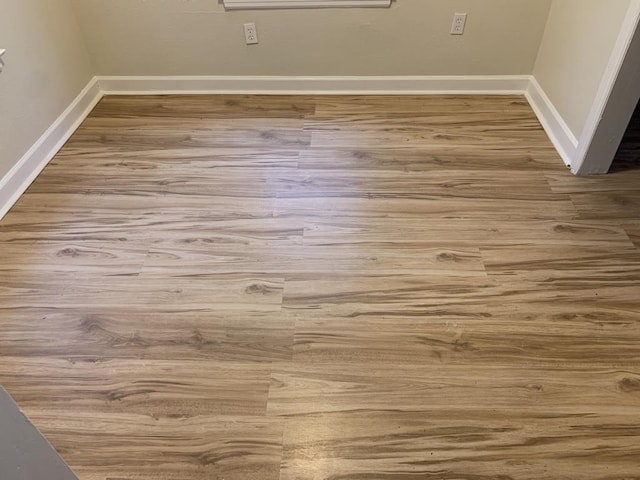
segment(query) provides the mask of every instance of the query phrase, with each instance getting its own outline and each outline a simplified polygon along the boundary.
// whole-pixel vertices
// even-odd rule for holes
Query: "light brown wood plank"
[[[302,120],[294,119],[246,119],[230,118],[222,122],[212,119],[166,119],[94,117],[90,116],[82,124],[69,142],[74,147],[86,148],[90,146],[113,145],[125,146],[133,151],[166,146],[173,148],[240,147],[252,147],[257,148],[267,146],[278,148],[300,149],[310,145],[311,135],[303,130],[304,125]]]
[[[519,148],[502,149],[496,148],[471,149],[460,147],[456,149],[446,148],[442,151],[432,148],[421,149],[417,147],[406,149],[365,148],[355,149],[310,148],[300,152],[300,167],[306,169],[327,169],[332,170],[341,169],[356,173],[365,171],[369,174],[376,171],[434,172],[453,170],[489,170],[497,173],[505,168],[520,171],[542,172],[546,170],[561,172],[565,170],[559,160],[557,152],[553,148],[541,146],[534,148],[525,143]]]
[[[463,305],[445,305],[407,311],[401,311],[382,308],[378,311],[344,312],[344,308],[323,309],[323,314],[295,309],[296,321],[294,348],[294,360],[299,363],[325,363],[339,362],[360,365],[382,362],[403,365],[435,366],[444,370],[448,366],[489,365],[519,368],[523,366],[581,368],[588,364],[623,368],[631,366],[636,370],[640,365],[640,333],[637,326],[640,321],[640,312],[612,306],[562,304],[551,307],[528,305],[526,311],[519,311],[517,307],[508,310],[498,305],[474,308]]]
[[[183,148],[152,148],[132,152],[126,145],[103,145],[84,148],[76,146],[72,142],[66,144],[48,165],[48,172],[68,173],[71,166],[76,167],[75,173],[88,173],[83,170],[86,166],[101,167],[132,172],[140,171],[149,172],[180,170],[195,168],[210,169],[221,167],[236,168],[259,167],[298,167],[299,151],[286,149],[280,150],[267,147],[255,148]]]
[[[448,95],[426,96],[405,95],[399,96],[323,96],[316,99],[315,115],[332,115],[337,119],[350,115],[364,114],[368,115],[377,114],[381,116],[404,115],[445,115],[453,113],[473,113],[492,112],[497,115],[508,113],[510,115],[517,115],[525,112],[532,118],[533,113],[525,99],[519,96]]]
[[[183,242],[159,242],[152,244],[142,272],[169,276],[173,271],[185,275],[244,272],[260,275],[274,275],[281,276],[303,274],[307,272],[331,274],[355,274],[368,273],[372,275],[427,274],[437,276],[448,276],[455,272],[462,276],[486,277],[485,269],[479,250],[470,248],[457,250],[416,248],[406,248],[396,251],[373,247],[364,249],[356,245],[336,245],[329,249],[324,246],[288,245],[281,247],[265,245],[257,251],[253,246],[224,245],[220,246],[208,244],[190,245]]]
[[[438,127],[410,130],[401,128],[397,129],[390,128],[366,129],[346,128],[340,131],[311,130],[311,147],[348,148],[365,148],[369,147],[382,148],[386,147],[401,148],[424,148],[448,150],[456,150],[459,145],[464,145],[468,148],[482,148],[486,147],[503,149],[518,148],[525,141],[531,141],[531,132],[527,130],[522,131],[508,130],[492,130],[488,127],[463,127],[453,126],[448,129],[443,129]],[[537,132],[539,136],[537,143],[544,144],[548,141],[538,125],[531,123],[530,127],[533,132]],[[533,140],[534,146],[537,140]]]
[[[5,357],[0,367],[4,387],[9,391],[17,391],[16,400],[24,409],[46,403],[48,410],[96,412],[100,414],[136,414],[150,416],[156,419],[217,415],[265,415],[267,406],[268,378],[271,371],[270,364],[228,362],[220,363],[211,359],[193,360],[172,360],[154,359],[153,363],[145,359],[121,359],[97,361],[86,361],[61,359],[55,360],[49,357],[32,357],[16,362],[15,358]],[[19,368],[7,367],[19,363]]]
[[[19,240],[12,242],[3,242],[3,246],[0,252],[0,264],[5,275],[13,274],[19,276],[24,269],[40,272],[44,275],[55,272],[76,272],[81,269],[85,274],[90,272],[106,275],[134,275],[140,273],[145,259],[149,250],[145,241],[134,242],[122,240],[115,240],[111,242],[78,240],[74,241],[32,240]]]
[[[640,252],[635,248],[619,249],[614,252],[609,248],[580,247],[574,245],[565,247],[551,246],[539,247],[527,246],[483,248],[482,253],[487,270],[491,278],[495,278],[508,283],[515,279],[543,283],[552,283],[558,287],[584,285],[631,286],[636,285],[640,276]]]
[[[146,245],[170,239],[185,245],[229,245],[236,244],[250,246],[273,244],[285,245],[302,243],[303,229],[303,221],[275,218],[269,215],[252,217],[248,214],[211,214],[205,207],[201,210],[185,211],[181,213],[144,211],[130,214],[117,213],[118,207],[93,214],[83,209],[81,213],[66,212],[56,213],[52,221],[52,214],[34,212],[23,216],[16,216],[0,225],[0,239],[5,242],[86,242],[103,241],[107,247],[127,243]]]
[[[501,410],[491,405],[480,405],[477,409],[437,407],[412,412],[376,411],[360,411],[311,415],[291,418],[286,421],[281,479],[332,478],[338,471],[341,478],[358,479],[471,479],[476,480],[569,478],[595,480],[614,478],[636,478],[640,434],[634,409],[603,409],[597,414],[591,406],[576,405],[549,410],[532,407]]]
[[[208,178],[209,172],[202,168],[187,166],[179,169],[175,168],[155,172],[153,179],[149,178],[149,173],[142,170],[131,171],[123,168],[121,172],[115,172],[106,180],[95,176],[88,172],[84,175],[73,175],[70,179],[68,174],[57,175],[53,173],[44,181],[33,187],[33,193],[65,194],[71,192],[81,194],[118,196],[118,195],[145,196],[163,195],[172,196],[197,196],[211,198],[212,202],[218,197],[222,197],[223,201],[230,202],[232,198],[246,199],[255,198],[269,199],[289,190],[291,185],[299,182],[300,175],[296,169],[274,167],[268,171],[261,169],[243,168],[240,176],[236,169],[223,167],[216,168],[216,176],[212,179]]]
[[[317,318],[317,312],[321,312],[327,318],[359,319],[378,318],[393,322],[394,317],[435,318],[455,320],[459,318],[491,318],[508,316],[522,328],[518,322],[542,311],[548,312],[577,313],[606,310],[638,313],[638,284],[627,278],[619,283],[603,284],[575,281],[560,283],[512,278],[505,282],[494,278],[454,277],[407,275],[385,276],[308,274],[297,276],[290,276],[286,281],[283,306],[286,310],[303,317],[310,314]]]
[[[110,275],[87,273],[54,272],[46,274],[41,271],[23,271],[16,272],[7,271],[0,279],[0,301],[4,308],[23,308],[27,307],[56,308],[61,306],[70,308],[103,307],[117,308],[126,298],[126,305],[132,311],[143,311],[151,305],[161,305],[173,311],[186,311],[194,309],[215,310],[278,311],[281,307],[284,282],[282,278],[270,278],[253,275],[231,274],[209,275],[188,274],[183,276],[178,272],[168,277],[150,274],[116,274]]]
[[[307,96],[271,95],[258,96],[254,95],[238,95],[234,96],[222,95],[154,95],[140,97],[111,95],[99,103],[92,113],[92,117],[121,118],[168,118],[172,119],[193,118],[219,119],[224,118],[301,118],[314,113],[317,101],[317,97]]]
[[[357,245],[363,248],[375,247],[398,248],[430,248],[442,246],[473,247],[494,247],[506,245],[521,246],[595,246],[623,248],[632,246],[627,231],[614,223],[594,221],[564,221],[544,220],[524,221],[520,219],[510,220],[478,220],[474,217],[446,218],[429,217],[428,221],[421,222],[411,221],[401,217],[360,217],[335,214],[332,218],[310,218],[304,225],[304,244],[331,247],[339,245]]]
[[[593,404],[610,404],[615,406],[609,410],[632,414],[640,395],[628,386],[640,384],[640,373],[614,369],[572,368],[564,366],[560,369],[513,366],[489,366],[475,368],[470,375],[467,365],[443,365],[435,361],[409,364],[370,361],[365,367],[333,361],[310,364],[294,362],[286,366],[275,365],[271,379],[268,410],[271,414],[289,417],[302,417],[331,412],[383,412],[413,412],[443,409],[494,410],[505,412],[533,409],[540,411],[569,410],[575,407],[588,407]]]
[[[122,358],[141,359],[152,362],[156,360],[207,360],[269,363],[291,359],[295,317],[279,312],[255,311],[247,306],[239,310],[203,309],[197,306],[180,308],[151,305],[133,308],[125,304],[103,307],[92,305],[76,308],[59,305],[55,308],[9,307],[3,302],[2,316],[4,328],[0,333],[0,353],[4,356],[13,356],[15,362],[20,357],[45,356],[49,358],[99,362]]]
[[[550,185],[553,191],[559,193],[599,193],[635,190],[640,190],[640,170],[629,170],[622,172],[615,172],[608,175],[604,175],[585,177],[580,177],[555,174],[548,174],[547,177]]]
[[[307,221],[322,220],[343,216],[354,217],[365,217],[377,219],[402,217],[448,219],[466,219],[471,218],[484,222],[494,220],[508,221],[513,220],[558,220],[571,221],[577,219],[578,213],[570,199],[563,196],[550,196],[543,200],[533,199],[480,199],[460,197],[456,198],[443,198],[436,196],[429,198],[395,198],[373,193],[369,198],[347,196],[341,197],[294,197],[277,199],[274,206],[274,215],[279,216],[304,217]]]
[[[622,189],[615,191],[571,194],[570,197],[580,214],[580,218],[602,220],[623,219],[627,219],[631,220],[636,219],[640,210],[640,197],[637,190],[629,190]]]
[[[420,200],[448,200],[460,198],[487,199],[502,201],[546,200],[555,201],[561,198],[547,189],[545,178],[537,172],[517,172],[507,178],[496,177],[495,173],[475,170],[462,171],[451,169],[444,172],[433,171],[427,172],[397,172],[390,176],[387,172],[371,171],[365,176],[356,171],[334,170],[315,170],[299,169],[297,176],[282,177],[282,187],[277,191],[280,198],[318,198],[325,199],[333,197],[352,198],[368,198]],[[276,177],[279,172],[273,172]]]
[[[95,411],[64,411],[29,408],[24,411],[41,430],[81,479],[153,479],[168,480],[178,478],[189,480],[208,480],[212,478],[235,480],[275,480],[279,478],[282,450],[283,421],[263,416],[224,416],[208,415],[155,418],[147,414],[117,414],[96,416]]]

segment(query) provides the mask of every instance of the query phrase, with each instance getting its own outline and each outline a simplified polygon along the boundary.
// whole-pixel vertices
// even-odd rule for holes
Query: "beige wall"
[[[69,0],[21,0],[2,2],[2,11],[0,15],[0,48],[7,48],[5,70],[0,75],[0,177],[1,179],[65,109],[93,76],[87,52]]]
[[[579,139],[592,106],[601,81],[605,72],[626,13],[631,0],[553,0],[547,25],[534,71],[534,75],[575,136]]]
[[[345,9],[225,12],[217,0],[73,0],[98,74],[107,75],[416,75],[531,74],[544,29],[551,0],[397,0],[390,9]],[[469,12],[467,35],[460,37],[448,35],[454,11]],[[261,43],[255,46],[245,46],[242,25],[248,21],[256,21]]]
[[[0,179],[88,83],[92,74],[113,75],[502,75],[533,73],[577,138],[580,136],[610,56],[630,0],[397,0],[391,9],[346,9],[226,12],[217,0],[25,0],[3,3],[3,13],[0,17],[0,48],[8,48],[6,71],[0,75]],[[464,37],[448,35],[453,11],[469,12],[468,29]],[[256,21],[262,44],[255,46],[244,46],[242,23]]]

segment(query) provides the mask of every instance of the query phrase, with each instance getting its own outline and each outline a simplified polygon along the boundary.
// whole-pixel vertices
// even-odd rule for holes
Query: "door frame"
[[[606,71],[602,80],[582,134],[579,139],[576,160],[572,165],[572,171],[577,175],[606,174],[610,168],[636,106],[640,97],[640,0],[631,0],[628,10]]]

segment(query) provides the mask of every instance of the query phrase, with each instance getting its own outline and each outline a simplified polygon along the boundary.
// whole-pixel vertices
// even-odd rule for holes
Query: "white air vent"
[[[344,8],[349,7],[389,7],[392,0],[223,0],[225,8],[230,10],[243,9],[275,9],[298,8],[321,8],[340,7]]]

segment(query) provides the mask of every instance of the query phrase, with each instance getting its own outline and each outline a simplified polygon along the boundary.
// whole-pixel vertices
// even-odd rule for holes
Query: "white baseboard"
[[[88,84],[65,110],[0,181],[0,220],[4,216],[26,190],[42,170],[62,147],[102,97],[99,82],[94,77]]]
[[[571,166],[574,163],[578,153],[578,140],[555,107],[535,78],[531,76],[528,88],[524,91],[526,97],[548,136],[558,152],[567,166]]]
[[[70,105],[0,181],[0,219],[4,216],[63,145],[104,95],[115,94],[123,95],[174,94],[307,94],[428,95],[451,94],[488,95],[525,95],[557,150],[568,165],[576,155],[578,141],[535,79],[528,75],[506,76],[384,76],[348,77],[208,76],[144,76],[140,77],[116,76],[95,76]]]
[[[123,76],[115,77],[103,76],[98,78],[102,91],[106,94],[241,94],[364,94],[372,95],[400,94],[523,94],[529,83],[530,75],[519,76],[324,76],[308,77],[266,76],[147,76],[131,77]]]

